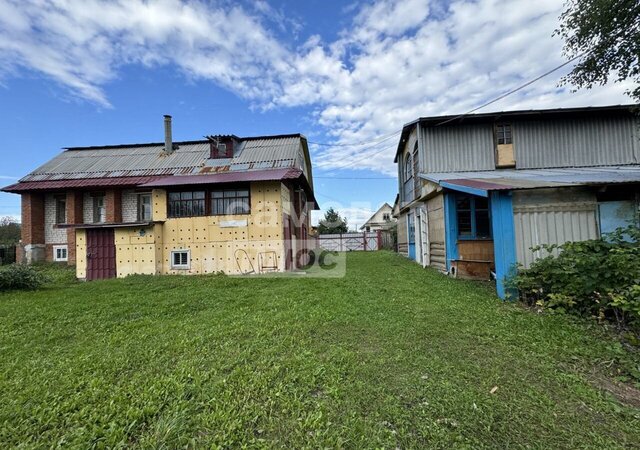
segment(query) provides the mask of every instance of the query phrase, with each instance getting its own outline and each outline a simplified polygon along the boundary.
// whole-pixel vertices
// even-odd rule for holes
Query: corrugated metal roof
[[[302,171],[298,169],[274,169],[270,170],[262,170],[242,172],[232,172],[208,174],[173,176],[162,177],[141,185],[140,187],[162,187],[187,185],[208,184],[224,183],[258,181],[281,180],[288,179],[296,179],[302,175]]]
[[[160,177],[154,176],[145,176],[143,177],[125,177],[103,178],[90,178],[62,180],[40,181],[33,181],[21,182],[2,188],[2,191],[9,192],[20,192],[38,190],[46,190],[76,188],[89,188],[87,187],[97,188],[115,186],[134,186],[149,182]]]
[[[92,178],[116,178],[136,176],[177,175],[195,174],[204,171],[236,171],[259,170],[271,168],[297,168],[305,171],[304,160],[301,135],[288,135],[242,139],[234,158],[218,159],[209,159],[210,153],[209,141],[175,142],[178,148],[169,154],[164,151],[164,144],[142,144],[115,146],[74,148],[68,149],[20,180],[22,182],[47,181]]]
[[[420,174],[421,178],[432,182],[441,183],[445,182],[451,184],[485,190],[501,190],[526,189],[583,185],[592,185],[622,183],[635,183],[640,182],[640,164],[631,166],[614,166],[556,169],[499,170],[468,172],[455,172]]]

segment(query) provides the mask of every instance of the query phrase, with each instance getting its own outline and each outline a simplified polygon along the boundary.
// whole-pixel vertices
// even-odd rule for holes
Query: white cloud
[[[379,0],[363,5],[336,41],[327,43],[315,35],[296,48],[279,40],[269,27],[296,29],[300,25],[264,0],[254,0],[250,9],[196,0],[161,0],[154,2],[139,0],[0,0],[0,81],[24,69],[35,70],[65,86],[76,95],[106,107],[110,106],[104,87],[117,76],[123,64],[172,65],[189,77],[209,80],[266,109],[308,105],[315,111],[312,116],[336,142],[366,141],[400,129],[403,124],[420,116],[462,113],[562,63],[561,40],[553,36],[563,4],[562,0],[459,0],[446,4],[424,0]],[[489,110],[624,103],[630,101],[623,94],[630,84],[618,84],[572,93],[570,87],[557,88],[557,81],[566,68],[495,104]],[[357,167],[393,174],[394,139],[374,146],[314,149],[316,166],[326,168]]]

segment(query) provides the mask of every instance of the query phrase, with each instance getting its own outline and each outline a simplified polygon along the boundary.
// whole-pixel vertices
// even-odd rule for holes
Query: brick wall
[[[45,244],[63,244],[67,243],[67,233],[66,229],[57,227],[56,220],[56,199],[54,194],[46,194],[44,202],[44,220]],[[47,258],[48,262],[51,259]]]
[[[105,194],[106,222],[109,223],[117,223],[122,222],[122,190],[107,190]]]
[[[83,195],[83,223],[93,223],[93,198],[89,192],[85,192]]]
[[[44,195],[37,193],[26,193],[22,195],[22,208],[21,212],[22,234],[21,236],[23,244],[45,244],[44,211]]]
[[[45,260],[45,249],[44,202],[44,194],[36,193],[26,193],[21,195],[21,220],[22,224],[21,239],[21,249],[18,256],[20,262],[30,263]]]
[[[138,194],[133,190],[123,190],[122,193],[122,221],[126,223],[127,222],[137,222],[137,204]]]

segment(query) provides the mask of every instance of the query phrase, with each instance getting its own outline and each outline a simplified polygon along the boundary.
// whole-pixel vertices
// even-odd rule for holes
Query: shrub
[[[638,227],[631,226],[626,228],[622,228],[599,239],[577,242],[570,242],[560,245],[545,245],[533,249],[546,251],[548,254],[534,262],[529,269],[520,269],[513,282],[523,300],[529,304],[560,311],[564,311],[612,321],[622,328],[629,327],[640,329],[640,231]],[[560,250],[557,256],[551,253],[556,249]]]
[[[41,273],[35,268],[31,266],[20,264],[13,264],[0,268],[0,291],[19,290],[34,290],[39,288],[48,280],[47,276]]]

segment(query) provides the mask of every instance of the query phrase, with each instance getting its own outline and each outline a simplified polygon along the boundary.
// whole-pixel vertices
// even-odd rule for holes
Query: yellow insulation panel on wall
[[[116,265],[116,272],[118,277],[124,277],[131,274],[156,274],[156,236],[153,225],[152,227],[128,228],[115,228]]]
[[[86,230],[80,229],[76,231],[76,277],[80,279],[86,278],[86,264],[87,266],[86,257]]]
[[[162,274],[197,274],[217,272],[221,271],[228,274],[236,274],[259,270],[260,260],[275,257],[279,270],[284,270],[283,256],[281,194],[279,182],[252,183],[250,190],[251,208],[249,214],[195,217],[168,219],[163,225],[162,254]],[[172,250],[190,250],[190,269],[172,269]]]

